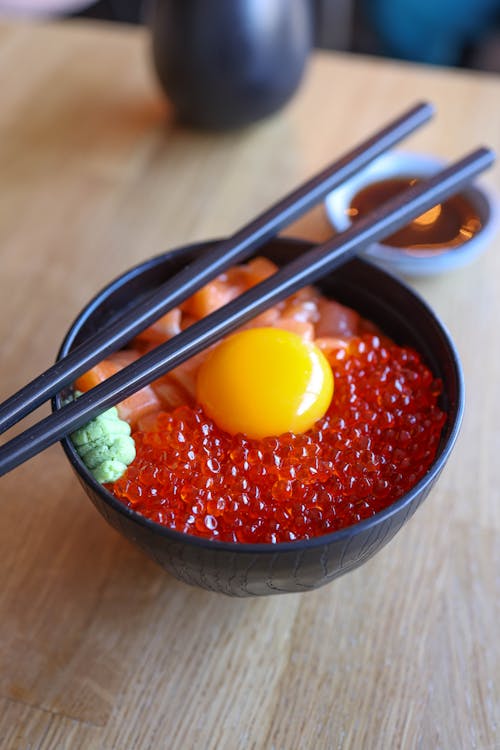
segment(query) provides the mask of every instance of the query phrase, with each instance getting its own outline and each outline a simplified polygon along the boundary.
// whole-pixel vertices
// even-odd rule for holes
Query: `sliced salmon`
[[[133,344],[142,349],[148,349],[153,348],[163,343],[181,332],[181,310],[177,307],[171,310],[153,324],[136,336]]]
[[[78,378],[75,383],[75,389],[85,392],[89,390],[110,377],[137,359],[141,354],[135,350],[130,349],[119,351],[111,354],[104,360]],[[152,387],[149,384],[116,405],[120,417],[134,427],[140,417],[147,413],[161,408],[161,402]]]
[[[335,337],[319,337],[314,340],[314,343],[329,360],[331,356],[336,355],[339,351],[348,349],[348,340]]]
[[[316,326],[316,336],[321,337],[348,338],[360,334],[361,319],[360,315],[355,311],[336,302],[325,298],[318,299],[318,309],[319,317]]]
[[[182,378],[174,375],[170,372],[153,382],[151,386],[155,392],[161,403],[163,408],[167,410],[171,410],[185,404],[191,404],[193,400],[191,392],[186,389],[182,383]]]
[[[234,299],[251,287],[273,274],[277,270],[277,266],[266,258],[259,257],[251,260],[248,264],[237,266],[220,275],[199,290],[181,305],[182,312],[196,319],[200,319],[213,312]]]

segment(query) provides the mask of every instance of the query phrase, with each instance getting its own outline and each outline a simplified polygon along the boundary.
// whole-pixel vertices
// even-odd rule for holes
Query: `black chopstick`
[[[259,246],[314,205],[328,193],[384,152],[399,142],[432,117],[434,109],[428,102],[416,105],[261,214],[229,238],[217,244],[207,253],[193,262],[135,306],[81,344],[65,357],[0,404],[0,435],[50,397],[54,395],[113,351],[118,349],[159,318],[229,267],[245,259]]]
[[[353,225],[343,233],[303,254],[280,269],[273,275],[147,354],[102,383],[44,419],[0,448],[0,475],[4,474],[70,433],[103,411],[175,367],[269,307],[339,266],[355,253],[375,241],[383,239],[402,227],[409,221],[455,193],[494,162],[494,154],[488,149],[482,147],[427,180],[414,185]]]

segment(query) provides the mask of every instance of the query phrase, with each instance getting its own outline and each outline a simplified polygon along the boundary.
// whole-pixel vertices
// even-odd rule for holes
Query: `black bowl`
[[[308,540],[275,544],[241,544],[212,541],[170,530],[157,524],[125,506],[95,481],[83,464],[69,440],[62,441],[63,448],[80,482],[98,510],[110,524],[173,575],[189,584],[235,596],[264,595],[312,590],[357,567],[370,558],[394,536],[427,496],[438,477],[451,451],[459,429],[463,410],[463,381],[457,353],[446,331],[429,307],[410,289],[394,277],[363,260],[355,258],[317,285],[328,295],[354,308],[377,324],[398,343],[409,345],[419,351],[435,375],[442,379],[444,386],[440,406],[448,413],[437,455],[429,471],[410,492],[376,515],[348,528]],[[130,270],[109,285],[89,303],[70,328],[58,356],[62,357],[91,334],[111,320],[116,313],[168,278],[193,257],[200,254],[209,244],[200,244],[182,248],[154,258]],[[279,264],[311,247],[308,243],[285,239],[270,241],[261,252]],[[61,400],[58,396],[54,402],[54,408],[60,408]]]

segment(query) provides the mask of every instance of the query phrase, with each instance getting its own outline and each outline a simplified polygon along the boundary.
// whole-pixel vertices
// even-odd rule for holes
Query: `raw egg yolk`
[[[324,415],[330,404],[333,392],[333,377],[330,365],[324,355],[314,344],[305,342],[296,334],[276,328],[254,328],[234,333],[214,348],[199,369],[197,384],[197,398],[205,412],[222,429],[232,434],[243,433],[248,437],[258,439],[290,432],[301,433],[311,428],[315,422]]]

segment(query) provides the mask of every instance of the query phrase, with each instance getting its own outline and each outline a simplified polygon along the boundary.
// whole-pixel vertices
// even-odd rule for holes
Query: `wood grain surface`
[[[448,275],[414,283],[448,325],[462,357],[467,385],[466,416],[459,441],[439,483],[412,521],[373,561],[315,593],[237,601],[183,585],[161,571],[105,524],[84,496],[57,445],[1,480],[0,691],[0,747],[4,750],[177,750],[202,749],[461,750],[500,748],[499,572],[500,568],[500,341],[500,251],[498,238],[475,264]],[[154,83],[145,31],[69,22],[55,25],[0,25],[0,296],[1,398],[5,397],[52,362],[65,331],[83,304],[102,286],[127,267],[170,247],[227,234],[416,100],[429,99],[437,105],[438,117],[404,146],[452,159],[482,143],[500,149],[500,78],[326,53],[314,54],[299,92],[281,113],[248,129],[222,135],[183,130]],[[292,235],[321,240],[330,232],[321,206],[286,231]],[[497,166],[484,180],[500,192],[500,171]]]

